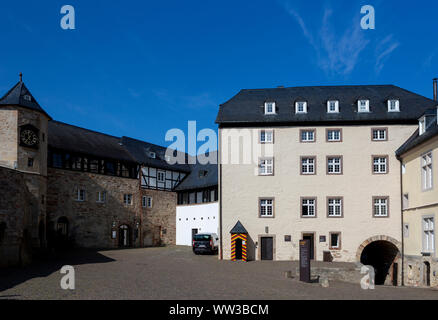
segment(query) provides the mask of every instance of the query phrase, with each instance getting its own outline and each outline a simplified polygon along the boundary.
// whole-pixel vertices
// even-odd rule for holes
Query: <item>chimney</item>
[[[434,100],[437,101],[438,101],[438,94],[437,89],[438,91],[438,86],[437,81],[438,83],[438,78],[434,78],[433,81],[434,96]]]

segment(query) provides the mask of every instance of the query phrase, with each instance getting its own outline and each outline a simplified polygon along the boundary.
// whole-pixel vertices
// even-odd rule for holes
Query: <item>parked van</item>
[[[194,253],[196,254],[203,253],[216,253],[218,252],[219,242],[219,238],[217,234],[215,233],[201,233],[194,235],[192,248]]]

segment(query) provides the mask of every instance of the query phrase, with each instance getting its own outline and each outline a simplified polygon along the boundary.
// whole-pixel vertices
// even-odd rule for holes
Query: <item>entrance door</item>
[[[238,238],[235,241],[235,256],[236,260],[242,260],[242,239]]]
[[[192,242],[194,238],[194,237],[198,232],[198,230],[199,229],[196,228],[192,229]]]
[[[424,285],[429,287],[430,285],[430,274],[431,270],[430,267],[430,263],[428,262],[424,262],[423,269],[423,283]]]
[[[273,260],[273,238],[271,237],[262,237],[261,240],[261,260]]]
[[[313,260],[315,259],[314,254],[314,235],[313,233],[309,233],[307,234],[303,234],[303,240],[309,240],[310,242],[310,259]]]
[[[392,278],[392,282],[393,286],[397,286],[398,284],[398,263],[394,263],[393,265]]]
[[[129,227],[126,225],[121,225],[119,228],[119,246],[122,247],[128,247],[130,244],[130,238]]]

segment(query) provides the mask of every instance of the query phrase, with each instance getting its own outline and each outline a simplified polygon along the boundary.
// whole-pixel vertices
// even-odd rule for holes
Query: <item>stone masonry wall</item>
[[[34,206],[36,201],[26,185],[26,174],[6,168],[0,167],[0,200],[0,267],[22,264],[28,264],[31,260],[31,253],[32,243],[31,234],[37,233],[38,227],[38,216],[34,216],[37,211]]]
[[[152,197],[152,208],[142,208],[143,216],[143,229],[142,227],[143,245],[145,246],[168,245],[172,245],[176,243],[176,212],[177,194],[173,192],[162,191],[146,189],[141,189],[141,196],[148,196]]]
[[[136,222],[140,220],[141,200],[139,194],[139,180],[80,172],[48,168],[48,184],[47,207],[48,214],[52,227],[56,226],[58,219],[64,216],[68,221],[68,237],[72,244],[79,247],[112,248],[118,247],[118,229],[120,225],[127,225],[130,229],[130,245],[135,246],[140,246],[139,238],[135,239]],[[77,201],[77,188],[85,189],[86,195],[85,201]],[[97,193],[106,191],[106,200],[103,204],[97,201]],[[132,205],[124,205],[124,194],[132,194]],[[112,239],[112,230],[117,232],[116,238]]]

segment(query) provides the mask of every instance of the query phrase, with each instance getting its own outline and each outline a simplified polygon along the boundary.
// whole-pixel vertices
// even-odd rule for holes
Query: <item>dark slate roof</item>
[[[332,86],[279,88],[267,89],[244,89],[228,101],[221,105],[215,122],[223,126],[254,124],[301,124],[311,122],[331,123],[337,122],[356,123],[360,122],[389,123],[414,123],[427,109],[437,106],[437,102],[393,85],[367,85],[363,86]],[[357,113],[357,102],[360,98],[370,100],[370,113]],[[398,99],[400,103],[400,112],[387,113],[387,103],[388,99]],[[336,114],[327,114],[327,100],[338,100],[340,112]],[[308,114],[295,114],[295,105],[296,101],[307,101],[308,109]],[[276,102],[277,115],[264,115],[264,102]]]
[[[71,125],[56,121],[49,121],[48,130],[48,141],[49,147],[59,149],[85,154],[93,156],[131,162],[135,162],[135,160],[127,150],[121,144],[121,138],[97,132]]]
[[[431,112],[426,112],[425,116],[426,115],[433,117],[430,122],[430,125],[426,128],[426,132],[419,136],[419,130],[417,129],[411,137],[396,151],[396,155],[399,157],[409,151],[423,143],[433,138],[438,136],[437,110],[438,109],[434,109],[434,114]]]
[[[122,137],[121,141],[123,145],[135,160],[138,163],[147,166],[184,172],[190,172],[190,168],[188,164],[170,164],[169,165],[165,159],[165,154],[167,148],[135,139],[127,137]],[[152,158],[150,155],[151,151],[155,153],[156,157]],[[185,158],[187,163],[187,155],[184,153]]]
[[[15,105],[41,112],[46,115],[50,120],[51,118],[41,107],[22,81],[19,81],[16,85],[7,92],[0,100],[0,107],[6,105]],[[30,101],[24,98],[26,95],[30,97]]]
[[[218,184],[218,174],[217,153],[215,150],[210,156],[216,160],[216,163],[212,164],[213,163],[202,164],[197,161],[197,163],[190,166],[191,173],[174,189],[177,191],[193,190],[217,186]]]
[[[230,232],[232,234],[248,234],[247,230],[244,228],[240,221],[238,221],[235,226],[234,226]]]

